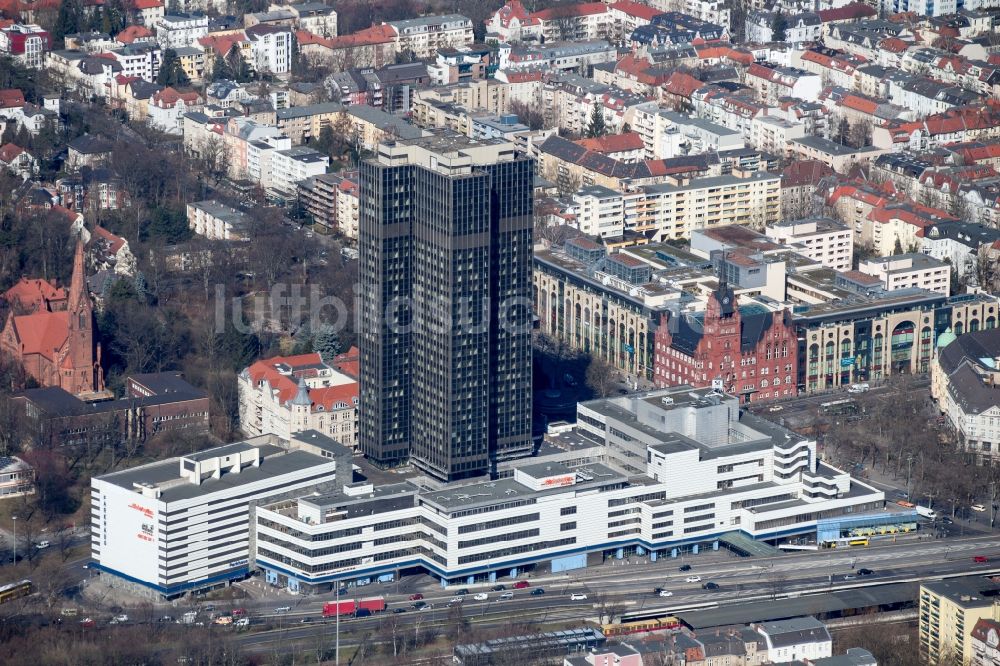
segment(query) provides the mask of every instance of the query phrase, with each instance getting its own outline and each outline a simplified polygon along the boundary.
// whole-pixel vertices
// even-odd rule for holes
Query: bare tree
[[[602,398],[610,396],[613,392],[616,384],[617,374],[617,370],[610,364],[602,360],[596,358],[592,358],[587,368],[585,380],[587,385],[596,396]]]

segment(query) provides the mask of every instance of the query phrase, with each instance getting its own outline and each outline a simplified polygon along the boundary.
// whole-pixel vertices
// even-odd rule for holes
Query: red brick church
[[[733,291],[724,280],[710,297],[704,313],[663,317],[655,335],[654,381],[659,388],[687,384],[697,387],[719,386],[728,393],[739,395],[746,403],[797,395],[797,339],[790,311],[773,312],[755,303],[740,308]]]
[[[100,347],[95,341],[92,303],[86,285],[83,244],[78,242],[75,253],[71,283],[67,292],[42,279],[23,279],[3,295],[12,305],[0,337],[0,347],[4,354],[18,362],[29,376],[45,387],[56,386],[80,397],[104,391],[103,375],[100,365]]]

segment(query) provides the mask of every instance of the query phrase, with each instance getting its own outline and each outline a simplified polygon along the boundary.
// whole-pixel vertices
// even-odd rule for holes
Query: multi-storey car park
[[[430,487],[411,481],[390,485],[351,484],[335,491],[258,506],[255,513],[253,565],[264,571],[267,581],[302,591],[324,592],[335,583],[363,584],[421,570],[441,578],[442,583],[490,580],[528,570],[560,572],[635,553],[655,559],[727,544],[744,544],[810,532],[843,518],[853,524],[864,515],[874,523],[886,521],[884,494],[817,460],[815,442],[740,410],[738,398],[713,389],[684,386],[579,404],[575,450],[507,464],[495,480]]]

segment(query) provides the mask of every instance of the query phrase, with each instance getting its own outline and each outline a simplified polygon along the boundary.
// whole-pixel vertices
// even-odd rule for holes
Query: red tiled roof
[[[65,289],[60,288],[43,279],[33,279],[23,278],[3,294],[2,298],[12,304],[16,302],[26,309],[33,310],[44,309],[45,302],[64,301],[68,298]]]
[[[334,368],[347,375],[356,379],[360,379],[360,351],[356,346],[352,346],[348,351],[335,357],[330,363]]]
[[[137,10],[150,9],[156,8],[165,6],[161,0],[133,0],[133,5]]]
[[[601,2],[590,2],[585,3],[560,5],[531,14],[533,18],[543,21],[569,17],[593,15],[605,13],[608,11],[608,6]]]
[[[158,106],[163,107],[173,107],[178,101],[183,100],[187,105],[196,102],[200,99],[200,95],[196,91],[180,92],[170,86],[152,95],[152,102]]]
[[[0,161],[6,164],[9,164],[21,154],[25,152],[25,149],[13,143],[8,143],[0,147]]]
[[[329,48],[334,49],[354,48],[352,47],[390,43],[394,42],[396,38],[396,34],[392,27],[385,24],[384,24],[365,29],[349,35],[340,36],[330,40],[328,44],[324,44]]]
[[[755,60],[753,54],[748,51],[724,45],[712,44],[714,45],[696,47],[696,51],[700,59],[727,59],[741,64],[748,65],[752,64]]]
[[[876,10],[867,4],[860,2],[855,2],[839,8],[826,10],[820,10],[816,12],[819,16],[822,23],[860,19],[877,15]]]
[[[505,5],[498,10],[495,15],[499,18],[501,23],[504,27],[508,27],[511,21],[516,19],[523,24],[530,19],[530,14],[524,6],[519,0],[509,0]]]
[[[649,21],[656,16],[664,13],[664,12],[644,4],[630,0],[620,0],[610,5],[610,8],[631,16]]]
[[[664,90],[669,93],[681,97],[690,98],[694,91],[703,86],[703,82],[685,72],[675,71],[670,77],[664,86]]]
[[[116,41],[123,44],[130,44],[139,39],[151,38],[153,34],[147,27],[136,25],[132,25],[127,27],[117,34],[115,38]]]
[[[238,32],[224,35],[210,35],[205,37],[199,38],[198,42],[203,47],[212,49],[216,53],[224,57],[229,53],[233,45],[246,41],[246,35],[242,32]]]
[[[878,106],[878,102],[855,94],[848,94],[841,101],[841,106],[868,114],[873,115],[876,111]]]
[[[314,388],[309,391],[309,396],[312,402],[313,407],[321,406],[324,411],[331,411],[339,402],[350,408],[356,407],[356,401],[359,397],[359,385],[357,381],[334,386]]]
[[[545,73],[540,70],[534,71],[523,71],[505,72],[505,77],[509,83],[521,83],[533,81],[539,81],[543,79]]]
[[[69,327],[68,312],[64,310],[55,312],[46,311],[13,317],[13,324],[24,355],[38,354],[55,362],[58,351],[66,344]]]
[[[782,187],[795,187],[810,184],[817,184],[821,178],[834,174],[833,169],[823,162],[816,160],[796,160],[783,170],[781,175],[782,177],[781,181]]]
[[[590,150],[606,154],[613,153],[640,150],[644,149],[644,144],[641,135],[635,132],[628,132],[626,133],[611,135],[595,138],[582,139],[574,142]]]
[[[907,50],[911,45],[911,44],[901,39],[894,37],[890,37],[880,41],[878,44],[879,49],[894,53],[901,53]]]
[[[111,253],[116,253],[125,245],[126,241],[122,238],[112,233],[106,229],[100,226],[95,226],[93,237],[102,239],[108,243]]]
[[[13,88],[9,89],[0,89],[0,108],[9,108],[22,107],[25,103],[25,99],[21,90]]]

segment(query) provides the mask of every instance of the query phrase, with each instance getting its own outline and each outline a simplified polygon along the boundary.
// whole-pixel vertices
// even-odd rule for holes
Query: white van
[[[862,393],[866,392],[871,389],[868,383],[857,383],[851,385],[848,390],[849,393]]]

